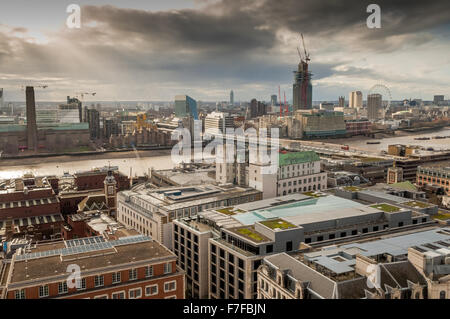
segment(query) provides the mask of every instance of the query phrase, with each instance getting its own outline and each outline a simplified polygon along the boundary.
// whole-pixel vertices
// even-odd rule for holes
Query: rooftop
[[[301,219],[302,216],[310,218],[323,218],[324,215],[327,218],[331,217],[338,210],[347,210],[351,208],[364,208],[365,206],[357,202],[332,195],[328,195],[315,198],[316,197],[309,197],[301,194],[299,200],[288,201],[284,204],[255,210],[232,216],[235,219],[246,225],[250,225],[258,222],[276,218],[281,218],[291,223],[298,224],[289,218],[293,217]],[[254,203],[258,206],[258,201]]]
[[[279,166],[284,166],[288,165],[306,163],[311,162],[320,161],[320,158],[315,151],[302,151],[300,152],[294,152],[280,153],[279,156]]]
[[[289,229],[297,227],[296,226],[282,219],[278,219],[280,218],[277,219],[262,221],[260,223],[274,230],[281,229],[279,230],[284,230]]]
[[[151,260],[166,257],[176,257],[167,248],[145,236],[137,235],[138,236],[123,237],[117,240],[110,241],[106,241],[101,237],[91,237],[67,241],[64,241],[65,248],[56,248],[61,246],[61,242],[53,245],[48,243],[45,247],[46,249],[39,252],[32,248],[32,253],[21,255],[16,254],[13,260],[14,266],[11,281],[12,284],[51,277],[67,277],[67,266],[76,262],[82,270],[82,272],[97,269],[119,265],[125,266],[130,263],[147,260]]]
[[[371,205],[370,207],[381,210],[388,213],[397,212],[401,210],[401,208],[396,206],[391,205],[384,203],[379,204]]]
[[[256,243],[268,242],[271,241],[270,239],[255,230],[254,226],[240,226],[242,227],[233,228],[229,229],[231,232],[239,235]]]

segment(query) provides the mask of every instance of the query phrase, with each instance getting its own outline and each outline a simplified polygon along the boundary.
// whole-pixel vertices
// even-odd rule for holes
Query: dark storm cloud
[[[322,39],[326,44],[336,42],[335,46],[326,49],[338,51],[341,60],[322,62],[313,56],[311,67],[315,80],[336,76],[359,76],[379,78],[379,74],[371,69],[348,66],[353,51],[372,53],[376,51],[391,52],[403,49],[405,45],[416,46],[431,41],[436,34],[445,34],[449,29],[450,0],[422,1],[379,0],[375,1],[348,0],[344,1],[324,0],[234,0],[212,1],[202,0],[202,9],[184,9],[169,11],[150,11],[91,5],[82,7],[82,29],[65,29],[53,33],[48,43],[31,43],[22,38],[13,36],[12,33],[26,33],[26,29],[19,27],[0,34],[0,56],[1,72],[15,74],[24,77],[49,77],[62,78],[66,87],[88,81],[123,87],[127,86],[136,91],[142,85],[152,85],[156,87],[164,81],[170,82],[187,92],[194,87],[206,89],[213,83],[219,85],[260,84],[272,87],[281,83],[291,84],[298,59],[290,53],[279,53],[281,48],[287,45],[280,40],[277,32],[284,30],[305,34],[307,42]],[[366,8],[373,1],[381,6],[382,28],[377,30],[366,28],[367,13]],[[63,81],[53,80],[55,86]]]

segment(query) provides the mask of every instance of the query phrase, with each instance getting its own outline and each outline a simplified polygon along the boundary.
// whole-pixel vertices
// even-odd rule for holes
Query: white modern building
[[[279,153],[278,173],[270,174],[264,174],[265,165],[253,164],[249,164],[249,186],[254,188],[263,192],[263,199],[290,194],[321,190],[325,190],[327,186],[327,174],[321,171],[319,156],[313,151],[303,151],[301,152],[295,152]]]

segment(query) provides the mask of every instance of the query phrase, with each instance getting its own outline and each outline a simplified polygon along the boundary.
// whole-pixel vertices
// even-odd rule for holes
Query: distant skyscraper
[[[231,90],[230,95],[230,105],[234,105],[234,94],[233,90]]]
[[[277,95],[271,95],[271,106],[276,106],[277,102]]]
[[[354,91],[350,93],[349,100],[349,107],[352,108],[362,108],[363,102],[362,92],[360,91]]]
[[[344,108],[345,106],[345,98],[344,96],[340,96],[339,99],[339,107]]]
[[[433,101],[435,105],[439,105],[443,103],[444,101],[444,95],[434,95],[434,97]]]
[[[294,75],[293,94],[293,107],[294,111],[301,109],[312,109],[312,95],[311,74],[308,70],[308,64],[302,60],[298,65],[298,70],[294,72],[295,76]]]
[[[369,94],[367,100],[367,115],[369,120],[376,120],[380,119],[380,112],[382,108],[382,95],[380,94]]]
[[[256,118],[258,115],[258,101],[256,99],[252,99],[250,103],[250,118]]]
[[[189,115],[191,115],[194,119],[198,120],[197,106],[197,102],[193,99],[190,97],[186,95],[177,95],[175,98],[175,113],[176,117],[183,118]]]
[[[3,88],[0,88],[0,111],[3,107],[4,102],[3,93]]]
[[[36,151],[38,146],[38,142],[36,116],[35,100],[34,87],[28,86],[26,88],[26,104],[27,126],[27,142],[28,150]]]

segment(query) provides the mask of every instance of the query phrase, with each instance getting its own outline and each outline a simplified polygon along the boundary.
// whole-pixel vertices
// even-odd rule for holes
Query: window
[[[112,282],[113,284],[118,283],[122,282],[121,281],[121,273],[119,272],[115,273],[113,273],[112,276]]]
[[[140,288],[136,288],[134,289],[130,289],[129,292],[129,298],[132,299],[136,299],[141,298],[142,294],[142,289]]]
[[[165,274],[173,272],[172,271],[172,263],[166,263],[164,266],[164,272]]]
[[[122,291],[118,292],[112,293],[112,299],[125,299],[125,291]]]
[[[305,243],[311,243],[311,238],[305,238]]]
[[[352,230],[352,234],[351,232],[352,235],[357,235],[357,230]]]
[[[147,266],[145,269],[145,276],[146,278],[154,276],[153,275],[153,266]]]
[[[99,275],[101,276],[95,276],[94,279],[94,286],[96,287],[100,287],[104,285],[104,279],[103,275]]]
[[[242,259],[238,258],[238,265],[240,268],[244,268],[244,261]]]
[[[145,295],[148,296],[153,296],[158,294],[158,285],[155,284],[155,285],[146,286],[145,289]]]
[[[438,298],[442,299],[446,299],[446,292],[444,291],[440,291],[440,297]]]
[[[67,282],[66,281],[58,283],[58,294],[63,294],[68,292]]]
[[[346,232],[341,232],[340,237],[346,237]]]
[[[176,290],[176,281],[172,281],[164,283],[164,292],[170,292]]]
[[[318,236],[317,239],[317,241],[323,241],[323,236]]]
[[[329,239],[335,239],[335,234],[329,234]]]
[[[25,289],[21,289],[23,290],[19,290],[15,291],[15,299],[26,299],[25,294]]]
[[[368,232],[368,228],[363,228],[362,233],[367,233]]]
[[[405,224],[403,222],[399,222],[398,225],[398,227],[401,227]]]
[[[44,286],[40,286],[39,289],[39,297],[41,298],[50,296],[49,295],[49,289],[48,285]]]
[[[273,245],[267,245],[266,248],[266,253],[272,253],[273,251]]]
[[[292,241],[288,241],[287,243],[286,241],[286,251],[292,251],[293,247],[293,245]]]
[[[78,290],[82,290],[86,289],[86,279],[84,278],[82,278],[80,283],[80,287],[79,285]]]
[[[129,270],[129,280],[136,280],[137,278],[137,269],[133,269]]]

